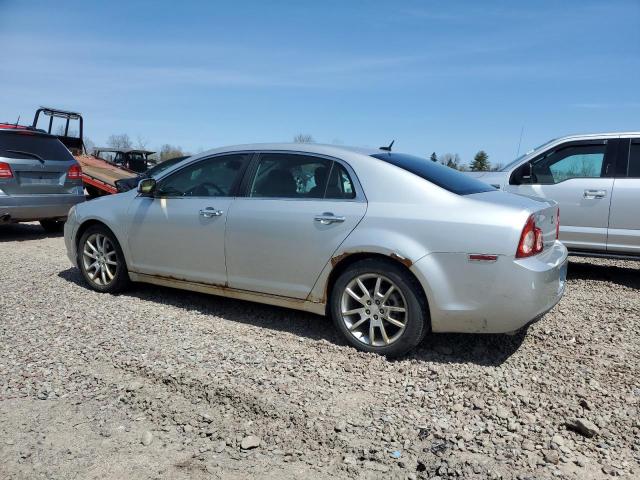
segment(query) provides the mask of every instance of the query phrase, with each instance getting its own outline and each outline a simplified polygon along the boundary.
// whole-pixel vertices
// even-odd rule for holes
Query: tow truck
[[[115,182],[119,180],[136,177],[140,173],[146,171],[150,162],[149,155],[155,153],[144,150],[103,148],[88,152],[83,140],[83,119],[80,113],[46,107],[40,107],[35,114],[32,127],[57,136],[60,140],[71,152],[81,166],[83,183],[89,199],[104,195],[117,193]],[[54,132],[54,119],[58,119],[57,128]],[[107,153],[113,154],[111,159]]]

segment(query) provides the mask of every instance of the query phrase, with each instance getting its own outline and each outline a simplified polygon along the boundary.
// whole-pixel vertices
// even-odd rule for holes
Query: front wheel
[[[122,251],[113,233],[103,225],[96,225],[88,228],[83,234],[78,245],[78,264],[83,276],[91,288],[99,292],[114,293],[121,291],[129,284],[129,279],[127,269]]]
[[[377,353],[390,357],[400,356],[415,348],[423,339],[428,329],[427,307],[419,284],[409,273],[395,263],[381,259],[366,259],[357,262],[347,268],[337,279],[332,290],[330,309],[335,325],[349,343],[360,350]]]

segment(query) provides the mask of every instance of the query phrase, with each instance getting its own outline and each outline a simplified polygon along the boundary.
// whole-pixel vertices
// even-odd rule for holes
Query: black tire
[[[120,246],[113,232],[104,225],[93,225],[84,232],[79,241],[77,251],[77,264],[85,280],[90,288],[99,292],[108,293],[116,293],[125,289],[129,286],[130,282],[124,256]],[[114,257],[117,265],[104,265],[104,267],[109,269],[103,278],[101,274],[96,274],[96,270],[87,267],[87,263],[92,259],[86,258],[84,252],[89,251],[96,255],[87,244],[87,239],[92,239],[92,246],[95,242],[95,239],[101,236],[107,239],[106,250],[116,252],[102,255],[101,259],[105,261],[113,261]],[[102,278],[106,279],[106,282],[102,283]]]
[[[416,347],[424,338],[429,329],[428,309],[421,286],[403,267],[389,260],[372,258],[358,261],[348,267],[345,271],[340,274],[333,286],[330,298],[330,312],[336,327],[349,344],[362,351],[375,353],[389,357],[395,357],[402,356]],[[342,313],[343,301],[349,301],[343,299],[347,286],[358,278],[364,278],[369,275],[373,276],[371,282],[376,280],[375,275],[381,276],[392,282],[401,293],[401,299],[405,304],[404,329],[397,329],[396,339],[387,345],[371,345],[367,339],[359,339],[351,332],[344,319]],[[376,307],[360,307],[363,308],[380,308],[378,313],[382,313],[383,304]],[[396,327],[383,322],[387,329]],[[381,336],[383,329],[376,327]],[[363,325],[371,325],[365,321]],[[365,311],[370,314],[370,309]],[[362,316],[354,318],[362,319]]]
[[[45,219],[38,221],[44,230],[48,233],[59,233],[63,231],[65,221],[56,219]]]

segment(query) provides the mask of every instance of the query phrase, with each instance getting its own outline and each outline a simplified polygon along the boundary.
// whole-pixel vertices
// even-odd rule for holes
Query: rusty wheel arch
[[[392,263],[400,266],[411,278],[415,282],[424,303],[426,310],[427,318],[430,319],[428,299],[422,285],[414,274],[410,269],[413,262],[409,259],[402,256],[394,252],[388,255],[370,252],[356,252],[352,253],[346,252],[332,258],[331,263],[333,267],[330,273],[325,286],[324,296],[326,300],[325,306],[326,315],[330,315],[331,293],[335,282],[341,273],[345,271],[348,267],[357,262],[364,259],[378,259]],[[429,319],[429,330],[431,328]]]

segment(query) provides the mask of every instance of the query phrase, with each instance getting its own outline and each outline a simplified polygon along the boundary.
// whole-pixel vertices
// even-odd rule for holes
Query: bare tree
[[[136,148],[142,150],[146,150],[147,148],[148,143],[149,143],[147,139],[146,139],[140,135],[137,135],[137,140],[135,149]]]
[[[90,153],[88,154],[92,153],[95,147],[95,143],[88,137],[84,135],[83,141],[85,152]]]
[[[159,158],[160,162],[176,157],[182,156],[186,155],[182,148],[178,146],[174,146],[169,144],[164,144],[161,148],[159,154]]]
[[[306,134],[300,133],[296,135],[295,135],[293,139],[294,143],[315,143],[315,142],[311,134]]]
[[[113,148],[120,149],[132,148],[132,142],[128,134],[112,134],[107,141],[107,145]]]

